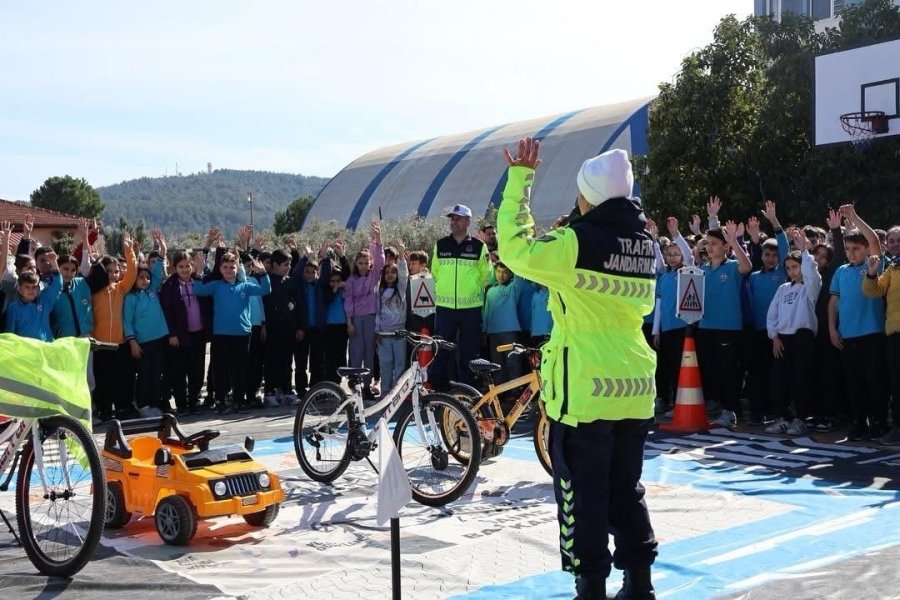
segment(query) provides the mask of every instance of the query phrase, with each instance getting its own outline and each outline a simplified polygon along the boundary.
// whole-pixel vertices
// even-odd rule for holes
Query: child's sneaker
[[[785,434],[789,428],[789,423],[783,418],[779,417],[772,424],[765,428],[765,433],[778,434]]]
[[[722,410],[720,416],[712,422],[723,427],[730,428],[736,427],[737,423],[737,417],[735,411],[726,410]]]
[[[802,420],[796,418],[791,421],[785,432],[788,435],[794,436],[798,436],[807,435],[809,432],[805,424]]]

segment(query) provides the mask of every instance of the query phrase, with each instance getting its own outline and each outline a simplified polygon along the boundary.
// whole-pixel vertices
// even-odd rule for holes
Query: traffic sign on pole
[[[705,292],[705,273],[702,269],[688,266],[678,270],[676,316],[688,324],[693,324],[701,320],[704,314]]]
[[[434,314],[436,307],[434,285],[434,278],[430,275],[421,275],[417,276],[411,276],[409,280],[411,304],[411,312],[421,317],[426,317]]]

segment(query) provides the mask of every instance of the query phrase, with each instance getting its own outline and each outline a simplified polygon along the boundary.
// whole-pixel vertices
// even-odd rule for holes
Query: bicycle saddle
[[[339,367],[337,371],[340,376],[344,377],[365,376],[369,375],[370,370],[366,368],[344,367]]]
[[[476,359],[469,362],[469,369],[476,373],[493,372],[501,370],[502,366],[483,359]]]

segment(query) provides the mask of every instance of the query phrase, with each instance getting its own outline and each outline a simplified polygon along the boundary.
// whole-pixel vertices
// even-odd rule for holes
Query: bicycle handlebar
[[[540,352],[540,350],[536,348],[532,348],[516,343],[509,343],[507,344],[503,344],[496,347],[497,352],[513,354],[522,354],[532,352]]]
[[[404,339],[414,345],[433,345],[441,349],[453,351],[457,349],[457,344],[443,339],[437,336],[429,336],[402,329],[391,332],[376,332],[376,336],[382,338]]]
[[[91,351],[114,351],[119,349],[119,345],[114,343],[106,342],[99,341],[93,338],[89,338],[90,345]]]

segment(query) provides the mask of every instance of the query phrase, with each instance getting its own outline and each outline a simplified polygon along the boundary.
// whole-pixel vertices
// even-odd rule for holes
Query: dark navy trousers
[[[652,565],[657,554],[657,544],[644,498],[645,490],[640,482],[644,446],[652,420],[627,419],[619,421],[602,420],[571,426],[551,421],[550,448],[560,529],[560,545],[563,569],[577,575],[593,573],[607,578],[613,564],[619,569],[633,568]],[[614,536],[615,550],[612,555],[608,547],[609,533]]]

